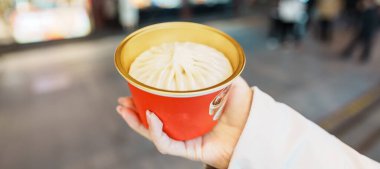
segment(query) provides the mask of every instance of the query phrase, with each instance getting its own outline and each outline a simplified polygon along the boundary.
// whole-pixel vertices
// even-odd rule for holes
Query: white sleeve
[[[315,124],[307,119],[291,108],[284,104],[276,102],[273,98],[261,91],[257,87],[253,87],[254,93],[252,106],[249,117],[235,149],[229,165],[229,169],[380,169],[380,164],[360,154],[348,146],[332,135],[331,135]]]

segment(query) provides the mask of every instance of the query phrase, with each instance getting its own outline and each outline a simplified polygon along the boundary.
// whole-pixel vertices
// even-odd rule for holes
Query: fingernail
[[[163,125],[160,119],[153,113],[151,113],[149,117],[150,119],[150,123],[152,126],[153,133],[154,133],[158,136],[160,135],[162,131]]]
[[[149,120],[150,122],[152,112],[148,110],[146,110],[146,117],[149,123]]]
[[[119,113],[121,113],[122,107],[122,105],[121,107],[120,105],[116,107],[116,111]]]
[[[123,102],[123,98],[121,97],[119,97],[118,100],[119,103]]]

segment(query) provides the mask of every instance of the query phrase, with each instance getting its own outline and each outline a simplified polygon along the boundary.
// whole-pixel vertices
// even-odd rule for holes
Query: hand
[[[147,120],[149,125],[149,129],[147,129],[139,122],[132,97],[123,97],[118,100],[120,105],[117,106],[117,110],[131,128],[154,143],[158,150],[163,154],[168,154],[176,156],[179,156],[193,160],[202,161],[202,162],[217,168],[227,168],[233,152],[239,138],[244,127],[249,114],[253,93],[245,81],[239,76],[233,83],[229,92],[228,100],[225,106],[225,110],[218,123],[213,129],[212,131],[205,135],[191,140],[183,141],[172,140],[167,134],[163,132],[163,124],[157,116],[152,112],[147,111]]]

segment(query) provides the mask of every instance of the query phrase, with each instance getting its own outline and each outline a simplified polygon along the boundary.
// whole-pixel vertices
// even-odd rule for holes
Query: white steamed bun
[[[232,73],[232,68],[230,63],[226,57],[220,52],[215,49],[202,44],[190,42],[176,42],[172,43],[165,43],[151,48],[145,51],[138,56],[131,65],[129,72],[131,76],[140,82],[156,88],[175,91],[182,91],[195,90],[209,87],[217,84],[228,78]]]

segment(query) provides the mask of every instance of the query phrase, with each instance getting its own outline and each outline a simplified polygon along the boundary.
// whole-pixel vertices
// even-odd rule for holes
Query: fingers
[[[130,127],[136,132],[143,136],[149,140],[150,140],[148,129],[145,128],[140,122],[136,114],[135,110],[129,107],[117,106],[117,111],[123,118]]]
[[[184,142],[176,141],[169,138],[167,134],[163,132],[163,124],[155,114],[148,111],[147,112],[147,120],[148,120],[150,136],[152,140],[159,152],[163,154],[169,154],[174,155],[181,156],[184,154],[185,146]]]
[[[192,159],[193,160],[198,160],[202,158],[202,148],[201,150],[202,142],[202,138],[200,137],[192,140],[186,141],[179,141],[171,139],[167,134],[163,132],[163,124],[159,118],[153,113],[147,111],[147,120],[149,125],[149,129],[150,137],[153,142],[157,148],[160,153],[164,154],[168,154],[176,156],[179,156]]]
[[[194,139],[186,141],[185,140],[186,153],[186,157],[191,159],[192,160],[198,160],[202,161],[203,157],[202,156],[202,137],[199,137]]]
[[[118,99],[118,103],[123,106],[126,107],[132,108],[135,109],[135,106],[132,98],[130,97],[121,97]]]
[[[146,129],[140,122],[137,116],[133,101],[130,97],[126,97],[124,98],[119,98],[118,101],[122,106],[117,106],[117,111],[131,128],[138,133],[154,143],[158,150],[163,154],[168,154],[176,156],[180,156],[194,160],[198,160],[202,159],[202,136],[195,139],[187,141],[179,141],[171,139],[163,130],[163,124],[159,118],[153,113],[149,111],[146,112],[147,120],[150,129]]]

